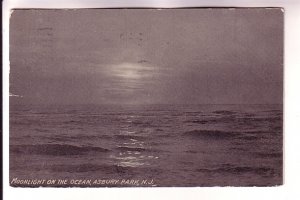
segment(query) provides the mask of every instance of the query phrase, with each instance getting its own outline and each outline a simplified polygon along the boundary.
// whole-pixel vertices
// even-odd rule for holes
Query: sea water
[[[79,186],[109,187],[136,186],[270,186],[282,184],[283,176],[283,132],[282,105],[60,105],[11,105],[10,110],[10,180],[12,186],[18,186],[17,181],[65,180],[65,186],[77,186],[75,180]],[[97,184],[79,184],[87,180],[98,181]],[[131,181],[132,184],[121,184],[121,181]],[[22,186],[39,186],[37,184]]]

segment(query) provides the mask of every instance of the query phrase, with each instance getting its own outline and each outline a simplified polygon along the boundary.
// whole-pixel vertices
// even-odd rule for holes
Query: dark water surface
[[[283,144],[282,123],[282,105],[151,105],[97,106],[93,105],[73,106],[19,106],[13,105],[10,110],[10,179],[92,179],[107,180],[111,179],[142,180],[152,180],[150,186],[270,186],[282,184],[282,148]],[[118,184],[112,185],[99,185],[100,186],[123,186]]]

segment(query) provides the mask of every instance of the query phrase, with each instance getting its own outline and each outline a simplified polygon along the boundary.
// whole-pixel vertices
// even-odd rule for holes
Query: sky
[[[256,9],[120,9],[16,10],[12,13],[10,20],[10,99],[12,103],[21,104],[281,104],[283,100],[283,12],[279,9]]]

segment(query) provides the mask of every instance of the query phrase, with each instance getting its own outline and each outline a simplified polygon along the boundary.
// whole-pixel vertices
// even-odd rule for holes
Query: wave
[[[194,119],[196,120],[191,120],[185,121],[185,123],[189,123],[202,124],[209,124],[218,123],[219,121],[215,119],[206,120],[202,120]]]
[[[237,113],[233,111],[223,110],[219,110],[212,112],[215,114],[229,115],[232,115]]]
[[[48,166],[48,170],[56,172],[77,172],[81,173],[85,172],[89,172],[94,171],[92,172],[99,171],[100,171],[108,173],[124,172],[130,170],[130,167],[126,167],[114,165],[107,165],[89,164],[81,164],[79,165],[54,165]]]
[[[195,154],[199,152],[192,150],[188,150],[184,152],[188,153]]]
[[[114,137],[116,137],[118,139],[125,139],[123,140],[132,139],[141,139],[145,138],[145,136],[139,135],[124,134],[117,134],[119,135],[114,135]]]
[[[37,145],[10,145],[10,153],[21,154],[32,154],[45,155],[56,156],[77,155],[81,155],[85,154],[89,152],[108,152],[109,150],[104,148],[98,147],[90,147],[84,146],[82,147],[70,145],[52,144],[41,144]]]
[[[240,139],[250,141],[255,140],[257,140],[263,137],[259,137],[252,135],[244,135],[237,138],[239,138]]]
[[[97,139],[109,139],[113,138],[113,136],[104,134],[105,135],[75,135],[69,138],[71,138],[75,140],[82,140]]]
[[[223,167],[213,169],[209,169],[203,168],[205,169],[199,169],[195,170],[198,172],[205,173],[229,173],[237,175],[240,174],[250,173],[257,174],[263,176],[271,176],[275,175],[275,171],[273,168],[265,167],[247,167],[249,166],[236,167],[228,165],[227,167],[226,165]]]
[[[43,170],[45,170],[53,172],[60,172],[77,173],[96,172],[98,171],[106,174],[107,175],[112,175],[117,176],[122,174],[127,175],[139,174],[143,174],[151,172],[153,174],[158,174],[162,172],[162,170],[161,169],[146,167],[138,167],[123,166],[116,164],[108,165],[110,164],[81,164],[73,165],[56,164],[52,165],[44,165],[42,166]],[[31,170],[33,167],[35,171],[41,169],[37,166],[30,166]]]
[[[62,141],[73,142],[82,141],[93,140],[106,139],[110,139],[113,137],[109,135],[74,135],[70,136],[66,135],[60,136],[51,136],[47,135],[47,136],[40,137],[47,140],[54,141],[53,143],[58,143]]]
[[[233,138],[237,136],[237,133],[224,131],[216,130],[192,130],[194,131],[189,131],[184,133],[184,135],[189,136],[195,137],[203,139],[226,139]]]
[[[260,153],[254,153],[258,156],[264,158],[282,158],[282,154],[283,156],[282,152],[278,152],[268,153],[258,152]]]
[[[132,124],[133,126],[144,127],[142,128],[147,127],[157,127],[150,121],[133,121],[128,124]]]
[[[282,110],[278,109],[274,109],[272,110],[268,110],[262,111],[260,112],[269,113],[280,113],[278,114],[282,113]]]
[[[273,117],[272,116],[268,117],[245,117],[235,118],[235,122],[241,123],[243,124],[252,123],[250,122],[255,123],[272,123],[277,122],[282,120],[282,117],[281,116],[277,116]]]
[[[117,147],[116,149],[122,151],[135,151],[139,152],[148,151],[147,149],[139,147],[134,147],[120,146],[121,147]]]
[[[25,169],[29,171],[38,171],[42,169],[46,171],[57,172],[79,173],[91,172],[102,171],[100,172],[104,172],[107,174],[114,174],[119,173],[134,172],[135,168],[126,166],[126,167],[113,164],[114,165],[104,164],[103,165],[97,164],[86,163],[82,164],[54,164],[46,165],[48,164],[42,165],[30,165],[15,167],[17,166],[10,166],[10,169],[18,169],[22,168],[23,170]]]
[[[42,133],[49,133],[52,131],[50,129],[40,128],[35,128],[34,131]]]

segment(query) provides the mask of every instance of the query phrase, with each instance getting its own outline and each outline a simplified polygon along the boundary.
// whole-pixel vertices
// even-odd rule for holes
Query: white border
[[[239,199],[248,200],[252,199],[277,200],[282,199],[286,200],[293,199],[300,199],[300,189],[298,179],[300,180],[299,172],[300,168],[300,130],[299,126],[300,118],[300,91],[298,87],[300,84],[300,0],[200,0],[145,0],[142,2],[138,0],[61,0],[7,0],[3,2],[3,102],[3,133],[4,147],[3,151],[4,173],[4,181],[3,186],[4,200],[33,200],[86,199],[92,200],[95,199],[128,199],[132,200],[149,199],[170,199],[174,200],[181,199],[199,199],[203,200],[212,199]],[[153,7],[162,8],[185,7],[213,7],[283,7],[285,11],[285,35],[284,78],[285,82],[284,95],[285,108],[284,121],[285,147],[285,182],[283,186],[278,187],[250,188],[221,187],[201,188],[124,188],[119,189],[111,188],[34,188],[13,188],[9,186],[9,167],[8,146],[9,142],[8,131],[9,85],[9,50],[9,24],[10,9],[15,8],[93,8],[136,7]]]

